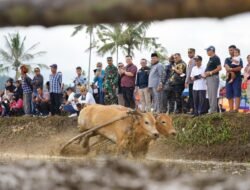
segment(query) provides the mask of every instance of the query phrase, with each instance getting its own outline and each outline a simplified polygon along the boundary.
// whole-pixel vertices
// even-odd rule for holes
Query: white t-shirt
[[[193,90],[204,90],[208,89],[206,87],[206,80],[204,78],[200,78],[202,79],[194,80],[193,85]],[[193,77],[199,75],[201,75],[205,73],[205,68],[202,64],[199,68],[196,66],[193,67],[192,71],[190,76]]]
[[[86,97],[83,101],[82,98],[82,96],[79,97],[78,102],[82,104],[96,104],[95,100],[93,96],[90,92],[87,92]]]
[[[232,65],[236,65],[239,66],[240,64],[241,57],[240,56],[236,56],[232,58]]]
[[[67,101],[72,104],[72,103],[76,102],[74,101],[75,97],[74,99],[75,93],[73,91],[69,96]]]

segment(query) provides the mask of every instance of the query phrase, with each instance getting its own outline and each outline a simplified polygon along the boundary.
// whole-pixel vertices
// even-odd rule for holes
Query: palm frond
[[[72,34],[70,35],[73,36],[74,36],[80,31],[84,28],[84,25],[79,25],[75,27],[74,26],[74,30]]]

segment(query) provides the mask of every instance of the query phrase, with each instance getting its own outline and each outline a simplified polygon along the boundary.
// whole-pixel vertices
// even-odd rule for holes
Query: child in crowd
[[[240,56],[240,49],[236,48],[234,52],[234,58],[233,56],[232,61],[231,68],[235,68],[239,66],[240,66],[241,57]],[[227,79],[228,83],[232,83],[236,77],[236,74],[233,72],[228,72],[227,75]]]

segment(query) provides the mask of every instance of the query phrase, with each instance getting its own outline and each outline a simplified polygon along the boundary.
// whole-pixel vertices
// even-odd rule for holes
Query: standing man
[[[234,56],[234,51],[236,50],[236,46],[234,45],[232,45],[228,47],[230,57],[226,58],[224,66],[227,72],[234,72],[235,74],[235,78],[232,82],[226,81],[226,96],[228,100],[229,106],[229,112],[238,112],[239,106],[240,106],[241,94],[241,85],[242,81],[241,74],[241,70],[243,67],[243,63],[242,59],[240,59],[239,66],[235,67],[232,67],[232,60]],[[235,108],[234,110],[234,106],[235,104]],[[235,98],[235,103],[234,101]]]
[[[135,80],[137,72],[137,67],[133,64],[132,60],[132,56],[128,55],[126,57],[126,61],[127,65],[126,66],[122,72],[121,79],[121,83],[122,91],[125,103],[125,107],[134,108],[135,108],[134,96],[135,84]]]
[[[206,113],[206,109],[205,111],[206,105],[206,90],[207,88],[205,79],[201,76],[203,75],[205,71],[205,67],[202,64],[202,57],[198,55],[194,58],[196,65],[197,66],[193,67],[193,68],[190,75],[192,81],[194,81],[193,84],[193,93],[194,111],[194,117],[197,116],[201,115]]]
[[[105,74],[105,72],[102,68],[102,63],[100,62],[97,63],[97,68],[95,74],[94,83],[96,83],[97,81],[98,91],[99,100],[98,103],[100,104],[104,104],[104,99],[103,86],[103,82]]]
[[[159,64],[159,58],[157,54],[158,53],[152,53],[151,56],[151,64],[152,64],[149,76],[148,87],[149,88],[153,98],[153,106],[154,112],[159,113],[161,112],[162,106],[161,107],[162,101],[162,95],[163,83],[162,85],[161,80],[164,70],[163,66],[160,62]]]
[[[31,78],[27,75],[28,71],[28,69],[26,65],[23,65],[20,67],[21,71],[22,86],[23,92],[23,99],[24,111],[26,116],[30,116],[32,113],[32,82]]]
[[[141,63],[141,67],[139,70],[137,74],[136,81],[136,92],[137,90],[139,91],[140,101],[142,106],[141,109],[142,112],[150,112],[151,103],[151,99],[148,87],[148,81],[150,70],[149,66],[148,68],[147,65],[147,60],[145,59],[141,59],[140,65]]]
[[[57,64],[53,64],[49,67],[51,67],[51,73],[49,77],[50,83],[49,81],[50,87],[50,92],[51,110],[51,114],[53,115],[58,114],[59,116],[60,112],[61,100],[63,86],[62,81],[62,74],[61,72],[57,72]]]
[[[162,76],[161,83],[162,83],[164,87],[163,88],[163,109],[163,113],[169,113],[169,114],[174,112],[175,102],[174,96],[175,94],[174,90],[173,85],[170,80],[170,79],[174,73],[172,69],[175,66],[174,55],[171,55],[169,59],[169,64],[165,66],[165,71]]]
[[[118,78],[118,94],[117,92],[118,100],[118,104],[122,106],[125,106],[123,95],[122,90],[121,84],[121,80],[122,74],[124,70],[124,65],[121,61],[119,64],[118,62],[118,75],[119,73]]]
[[[219,85],[219,72],[221,69],[221,63],[220,59],[215,53],[215,48],[214,46],[210,46],[206,49],[207,51],[207,55],[209,56],[209,60],[207,66],[205,70],[205,75],[204,73],[203,77],[206,77],[207,83],[207,91],[209,102],[209,106],[210,108],[209,113],[213,113],[217,112],[218,104],[217,97]]]
[[[80,89],[82,86],[87,84],[87,79],[83,76],[82,72],[82,68],[79,66],[77,67],[76,68],[76,73],[77,75],[74,81],[74,85],[76,96],[78,96],[79,98],[80,94]]]
[[[185,88],[188,88],[189,90],[189,95],[188,104],[191,114],[193,114],[194,105],[193,102],[193,81],[191,79],[191,75],[190,77],[193,68],[195,65],[195,59],[194,61],[195,53],[195,49],[193,48],[189,48],[188,51],[188,56],[190,59],[187,66],[186,73]]]
[[[181,113],[182,111],[182,93],[185,87],[186,71],[186,64],[182,59],[180,54],[179,53],[175,53],[174,58],[175,63],[173,67],[172,68],[172,75],[170,79],[170,81],[173,87],[174,95],[173,99],[176,103],[176,108],[175,113]],[[173,104],[172,102],[171,104]]]
[[[35,75],[32,81],[33,89],[33,95],[32,93],[33,99],[32,97],[33,101],[32,112],[34,115],[36,112],[36,99],[38,95],[37,89],[39,88],[43,89],[44,79],[40,72],[40,70],[37,66],[34,70]]]
[[[110,105],[119,103],[118,102],[118,100],[116,92],[118,84],[118,68],[113,65],[113,61],[112,57],[108,57],[107,59],[108,65],[105,70],[105,74],[103,86],[104,92],[104,101],[105,105]]]

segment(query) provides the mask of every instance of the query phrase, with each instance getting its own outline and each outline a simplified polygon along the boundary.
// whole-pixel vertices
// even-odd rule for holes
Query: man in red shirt
[[[127,57],[126,55],[126,61],[127,65],[126,66],[121,72],[121,83],[122,91],[126,107],[134,108],[135,107],[134,96],[133,98],[135,87],[135,80],[137,72],[137,67],[133,64],[132,60],[132,56],[128,55]]]

